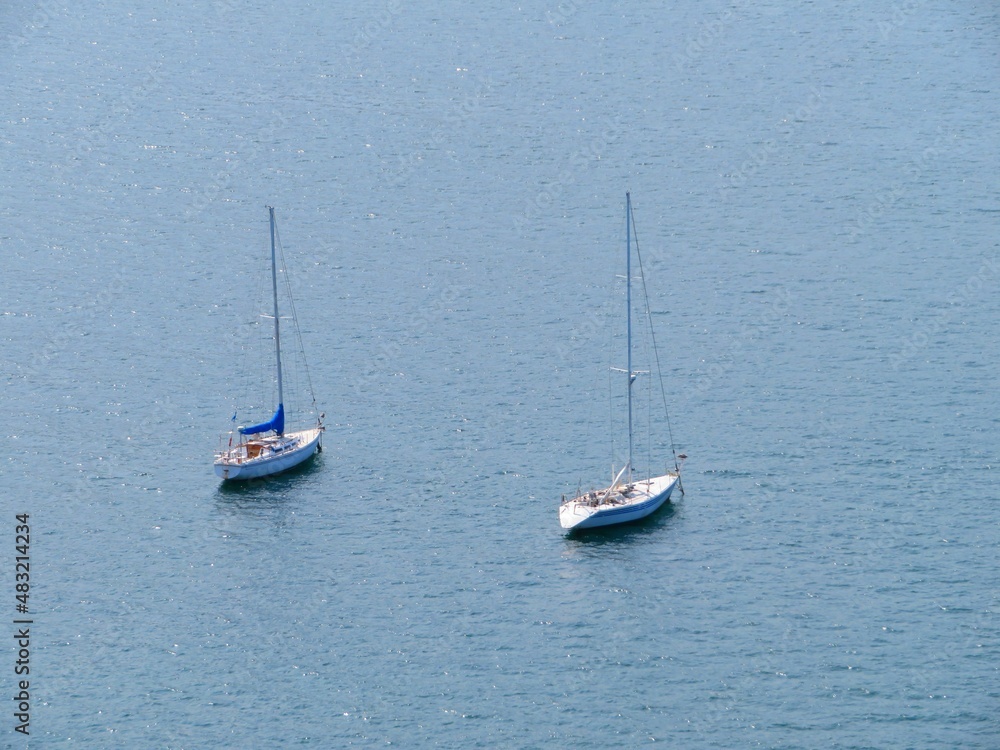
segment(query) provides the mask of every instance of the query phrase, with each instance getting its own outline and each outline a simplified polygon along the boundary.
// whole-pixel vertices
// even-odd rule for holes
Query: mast
[[[627,364],[628,386],[628,428],[629,444],[628,467],[628,484],[631,484],[632,473],[633,427],[632,385],[636,377],[632,370],[631,289],[631,273],[630,269],[631,259],[630,247],[631,243],[630,237],[631,217],[630,193],[626,192],[627,203],[626,216],[626,232],[627,242],[626,247],[627,261],[626,265],[627,297]],[[279,393],[280,391],[280,363],[279,365]]]
[[[275,238],[275,220],[273,207],[268,206],[269,213],[271,252],[273,300],[274,332],[277,368],[277,378],[279,409],[283,408],[282,369],[281,362],[279,320],[277,288]]]

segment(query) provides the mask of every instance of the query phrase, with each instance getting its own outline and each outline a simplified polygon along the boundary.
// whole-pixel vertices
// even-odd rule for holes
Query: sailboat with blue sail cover
[[[319,415],[314,426],[296,431],[285,432],[286,420],[284,399],[277,275],[276,242],[276,229],[274,209],[268,206],[270,227],[270,252],[274,329],[273,333],[277,383],[277,407],[270,419],[248,426],[240,426],[228,433],[228,445],[216,452],[214,464],[216,474],[224,480],[241,480],[258,478],[276,474],[301,464],[322,449],[321,438],[325,428],[322,422],[323,414]],[[309,378],[309,388],[314,408],[316,403]],[[298,326],[294,311],[294,305],[290,304],[297,333]],[[234,412],[233,423],[237,416]]]
[[[616,473],[609,487],[580,494],[570,499],[563,498],[559,510],[559,518],[561,527],[571,531],[626,523],[647,517],[668,501],[673,491],[680,483],[680,466],[677,459],[683,460],[687,456],[674,454],[674,471],[658,476],[639,477],[633,466],[633,385],[639,375],[649,372],[633,370],[632,313],[632,238],[633,220],[630,194],[626,192],[626,276],[627,342],[626,369],[616,368],[611,369],[626,375],[627,385],[628,458],[626,464]],[[669,419],[666,414],[666,399],[663,393],[665,422],[669,433]],[[635,249],[641,270],[641,258],[636,240]],[[651,334],[653,349],[655,353],[655,337]]]

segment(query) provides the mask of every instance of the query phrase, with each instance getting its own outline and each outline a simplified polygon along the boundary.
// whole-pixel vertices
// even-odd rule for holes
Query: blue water
[[[89,6],[12,1],[0,10],[4,88],[0,217],[4,459],[0,464],[8,617],[13,614],[13,513],[31,513],[31,738],[16,735],[9,703],[2,730],[12,748],[400,747],[993,748],[1000,746],[997,544],[1000,276],[997,230],[998,11],[980,2],[589,4],[358,4],[224,0],[145,7],[109,0]],[[607,373],[627,188],[631,189],[678,450],[687,454],[683,498],[639,526],[567,538],[556,521],[560,495],[609,478]],[[266,205],[276,205],[316,392],[328,419],[324,453],[305,471],[240,488],[220,487],[210,463],[228,419],[246,301],[266,240]],[[15,646],[7,644],[0,685],[13,697]]]

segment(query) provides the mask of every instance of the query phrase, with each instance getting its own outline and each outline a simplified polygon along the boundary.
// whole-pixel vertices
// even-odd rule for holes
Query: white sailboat
[[[321,413],[314,427],[285,433],[285,417],[279,315],[274,208],[268,207],[270,224],[271,272],[273,299],[274,339],[277,374],[277,409],[269,420],[250,426],[241,426],[229,432],[228,446],[216,452],[214,464],[216,474],[224,480],[243,480],[273,475],[299,465],[321,450],[321,436],[325,429]]]
[[[611,368],[627,375],[628,429],[628,460],[607,488],[581,494],[568,500],[564,497],[559,510],[559,518],[562,528],[569,530],[581,530],[624,523],[639,520],[653,513],[669,500],[671,493],[680,481],[680,468],[675,454],[675,470],[656,477],[636,478],[633,468],[633,397],[632,388],[637,376],[645,373],[634,370],[632,364],[632,314],[631,310],[632,280],[632,244],[631,231],[633,224],[630,195],[626,192],[626,241],[627,369]]]

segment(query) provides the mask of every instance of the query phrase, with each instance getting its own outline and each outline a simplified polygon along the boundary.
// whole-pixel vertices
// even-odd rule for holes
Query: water
[[[3,526],[9,555],[15,511],[32,514],[31,739],[15,735],[9,709],[2,729],[12,747],[637,747],[997,747],[997,676],[997,284],[997,10],[983,3],[690,4],[677,8],[571,3],[425,9],[389,2],[368,6],[207,2],[139,9],[111,0],[80,12],[53,2],[5,4],[2,206],[4,403]],[[687,454],[684,497],[642,525],[577,539],[561,534],[556,513],[559,495],[604,479],[610,467],[606,369],[626,188],[632,191],[679,449]],[[235,378],[238,327],[266,235],[266,204],[276,205],[314,381],[329,424],[324,453],[306,471],[244,487],[220,487],[210,468]],[[0,672],[12,696],[14,651]]]

